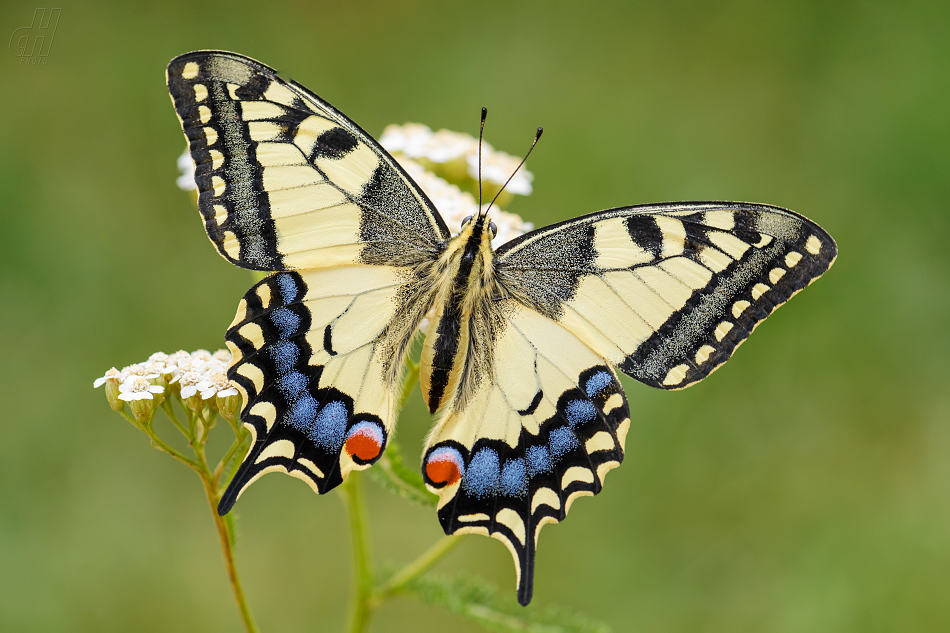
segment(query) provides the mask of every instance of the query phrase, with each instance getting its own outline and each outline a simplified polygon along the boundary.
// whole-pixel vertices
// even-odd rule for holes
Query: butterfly
[[[195,165],[198,205],[209,237],[223,258],[240,267],[272,273],[247,291],[225,336],[233,357],[227,374],[243,395],[242,421],[252,435],[252,446],[220,501],[219,513],[227,513],[244,490],[263,474],[277,470],[303,480],[321,495],[379,459],[393,434],[405,358],[424,317],[432,317],[421,353],[420,386],[429,411],[438,415],[423,452],[422,471],[427,488],[439,495],[438,518],[446,534],[479,533],[501,540],[514,556],[520,604],[531,601],[537,539],[542,525],[562,521],[576,498],[600,493],[607,472],[621,464],[631,414],[616,369],[657,389],[683,389],[715,371],[771,312],[826,271],[837,257],[836,243],[821,227],[791,211],[770,205],[728,202],[680,202],[620,207],[586,215],[529,232],[492,250],[495,227],[485,212],[467,220],[455,236],[423,191],[369,134],[320,97],[255,60],[227,51],[198,51],[173,58],[167,69],[168,87]]]

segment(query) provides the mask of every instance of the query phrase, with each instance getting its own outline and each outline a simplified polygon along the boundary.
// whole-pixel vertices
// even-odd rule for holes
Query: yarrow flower
[[[114,367],[94,381],[94,387],[106,386],[107,397],[113,409],[120,410],[123,402],[131,402],[141,400],[155,400],[157,404],[161,402],[167,389],[174,388],[183,400],[193,399],[189,405],[198,408],[206,405],[216,407],[216,402],[202,403],[216,397],[220,400],[240,395],[235,385],[228,380],[225,373],[231,357],[229,350],[219,350],[213,353],[206,350],[197,350],[193,352],[179,351],[171,355],[160,352],[151,355],[147,361],[130,365],[119,370]],[[235,406],[233,402],[229,402],[229,410]]]
[[[390,153],[398,153],[419,162],[439,175],[444,170],[449,174],[448,180],[456,180],[458,168],[462,166],[467,176],[477,182],[479,172],[478,157],[478,140],[469,135],[443,129],[435,132],[423,124],[409,123],[403,125],[391,125],[386,128],[378,141]],[[497,150],[483,140],[482,147],[482,182],[496,184],[493,194],[503,185],[519,165],[520,159]],[[533,174],[522,168],[514,175],[505,192],[522,195],[531,195]]]
[[[126,380],[120,384],[118,388],[120,393],[118,397],[120,400],[129,401],[147,399],[153,399],[154,394],[160,394],[164,392],[164,387],[152,384],[147,378],[139,376],[131,376]]]

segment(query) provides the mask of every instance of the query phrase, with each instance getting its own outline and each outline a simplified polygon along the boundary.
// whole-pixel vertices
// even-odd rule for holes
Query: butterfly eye
[[[491,234],[491,237],[494,238],[497,234],[497,225],[493,222],[489,222],[489,230]]]
[[[461,222],[461,226],[463,227],[470,222],[471,222],[474,216],[473,215],[469,215],[464,218]]]

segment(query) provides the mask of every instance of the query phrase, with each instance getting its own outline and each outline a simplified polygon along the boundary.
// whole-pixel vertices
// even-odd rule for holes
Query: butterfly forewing
[[[261,270],[299,269],[360,262],[374,264],[408,263],[430,252],[434,243],[449,237],[445,224],[426,197],[384,150],[365,132],[330,105],[295,82],[284,81],[271,68],[246,57],[227,52],[207,51],[184,54],[170,62],[167,73],[168,86],[195,164],[200,208],[208,235],[225,258],[240,266]]]
[[[833,240],[821,227],[793,212],[773,206],[740,203],[702,202],[636,206],[603,211],[529,233],[501,247],[497,252],[499,276],[520,301],[563,325],[609,361],[639,381],[658,388],[680,389],[703,379],[727,360],[763,318],[830,268],[838,250]]]

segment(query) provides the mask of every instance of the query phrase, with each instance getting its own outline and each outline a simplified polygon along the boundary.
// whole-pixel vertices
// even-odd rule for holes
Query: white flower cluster
[[[160,352],[151,355],[147,361],[130,365],[120,370],[113,367],[94,382],[94,387],[99,387],[111,380],[118,386],[118,399],[126,401],[160,398],[157,394],[163,394],[166,388],[177,383],[183,399],[199,394],[202,401],[216,397],[222,398],[238,395],[238,391],[225,374],[231,355],[228,350],[219,350],[213,353],[206,350],[198,350],[194,352],[179,351],[170,355]]]
[[[477,181],[479,172],[478,159],[478,140],[469,135],[443,129],[435,132],[423,124],[409,123],[403,125],[388,125],[378,142],[389,152],[399,153],[411,159],[438,164],[460,162],[466,166],[468,176]],[[521,163],[520,159],[495,149],[483,140],[482,147],[482,180],[502,186]],[[531,195],[533,175],[523,167],[514,176],[505,190],[512,194]]]
[[[418,163],[403,156],[397,156],[398,162],[427,195],[439,211],[451,231],[457,234],[461,229],[462,220],[478,213],[479,208],[474,196],[426,170]],[[518,215],[496,209],[491,212],[491,218],[498,230],[491,243],[494,248],[524,233],[533,229],[533,224],[522,220]]]

